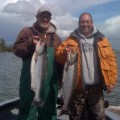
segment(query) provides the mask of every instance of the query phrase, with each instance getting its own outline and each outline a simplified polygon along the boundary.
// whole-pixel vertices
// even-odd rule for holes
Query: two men
[[[107,38],[101,33],[97,30],[93,23],[93,21],[92,16],[88,13],[84,13],[80,15],[79,20],[79,25],[77,29],[71,33],[71,35],[57,48],[56,53],[56,58],[59,63],[64,64],[66,60],[66,54],[71,51],[78,51],[78,56],[77,61],[78,59],[78,65],[76,70],[77,74],[77,81],[74,88],[70,102],[69,107],[70,113],[69,118],[70,116],[70,120],[85,120],[85,109],[88,108],[89,112],[90,113],[92,118],[89,119],[94,120],[106,120],[105,116],[104,103],[104,99],[103,90],[107,90],[107,93],[111,92],[116,84],[117,76],[117,71],[116,58],[114,54],[111,46]]]
[[[45,102],[45,107],[37,109],[38,113],[38,120],[56,120],[56,99],[58,88],[58,73],[57,64],[54,58],[55,50],[56,52],[56,58],[59,63],[64,64],[66,60],[66,54],[71,50],[73,51],[78,50],[78,56],[77,60],[78,62],[78,66],[76,70],[77,74],[77,78],[74,90],[71,98],[69,107],[70,113],[70,120],[85,120],[85,111],[86,107],[87,107],[92,116],[91,120],[106,120],[105,116],[104,105],[104,99],[103,90],[107,90],[108,93],[112,91],[116,83],[117,75],[117,70],[116,59],[110,44],[103,34],[99,32],[93,24],[92,16],[88,13],[83,13],[79,18],[79,26],[61,45],[61,41],[55,32],[57,28],[50,22],[51,18],[51,13],[49,9],[45,7],[44,8],[40,7],[36,16],[37,20],[32,27],[28,27],[23,29],[19,34],[15,43],[13,46],[13,51],[17,56],[22,58],[23,63],[20,80],[20,106],[18,120],[28,120],[32,119],[33,120],[37,118],[35,116],[36,112],[31,106],[34,94],[30,87],[31,80],[30,73],[30,69],[31,59],[36,45],[39,39],[44,42],[45,42],[47,55],[48,55],[47,62],[48,67],[47,68],[49,74],[46,78],[41,96],[42,96]]]
[[[42,8],[41,6],[37,13],[36,18],[37,19],[35,23],[34,23],[32,27],[27,27],[22,29],[18,36],[16,41],[13,46],[13,51],[15,54],[17,56],[21,58],[22,58],[22,69],[21,73],[19,90],[20,102],[20,106],[19,111],[18,120],[56,120],[56,103],[58,88],[58,74],[60,69],[58,67],[60,66],[56,61],[54,58],[55,51],[57,47],[61,44],[61,41],[57,34],[55,33],[56,31],[56,27],[51,22],[51,17],[52,15],[50,9],[44,6]],[[45,42],[45,46],[47,57],[46,70],[47,68],[47,75],[43,81],[42,91],[41,96],[44,101],[44,106],[41,108],[38,107],[38,108],[31,107],[32,102],[34,97],[34,93],[31,89],[31,77],[30,73],[31,59],[36,45],[39,40],[41,40],[41,42]],[[38,112],[38,118],[36,118],[36,112]]]

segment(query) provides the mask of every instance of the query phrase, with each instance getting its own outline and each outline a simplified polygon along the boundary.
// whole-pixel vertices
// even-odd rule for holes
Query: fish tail
[[[43,107],[44,103],[41,99],[38,100],[34,99],[32,103],[33,106],[39,107]]]

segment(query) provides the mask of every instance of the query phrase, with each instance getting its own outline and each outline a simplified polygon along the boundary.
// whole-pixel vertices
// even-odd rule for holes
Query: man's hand
[[[69,47],[65,47],[64,52],[64,53],[66,56],[69,52],[70,54],[71,48],[72,47],[67,46]]]
[[[45,42],[41,41],[42,40],[38,37],[40,36],[33,36],[33,42],[35,45],[39,42],[37,41],[40,41],[40,45],[41,45]]]
[[[33,43],[36,45],[38,42],[40,38],[38,37],[40,36],[33,36]]]
[[[110,84],[111,85],[107,86],[107,94],[111,92],[112,90],[113,92],[114,85]]]

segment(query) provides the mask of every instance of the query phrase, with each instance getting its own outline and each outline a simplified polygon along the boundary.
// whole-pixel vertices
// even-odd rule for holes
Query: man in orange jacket
[[[92,118],[92,120],[106,120],[105,116],[104,103],[104,99],[103,90],[106,90],[108,94],[109,93],[111,92],[116,84],[117,76],[117,69],[116,58],[114,54],[111,46],[109,42],[105,36],[97,30],[95,26],[93,24],[93,20],[91,14],[87,13],[84,13],[80,15],[79,20],[79,25],[77,29],[71,33],[71,34],[58,48],[56,52],[56,57],[57,61],[63,64],[65,63],[66,59],[66,53],[72,50],[73,51],[78,51],[78,56],[77,61],[78,65],[76,70],[77,74],[77,81],[74,88],[70,102],[69,106],[70,114],[71,112],[70,116],[69,114],[70,120],[84,120],[85,118],[85,111],[86,105],[89,110],[91,114]]]

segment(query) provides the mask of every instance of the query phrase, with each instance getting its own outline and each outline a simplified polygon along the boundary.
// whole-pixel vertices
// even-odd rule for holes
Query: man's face
[[[44,12],[40,14],[39,14],[36,16],[38,25],[45,30],[47,30],[50,24],[51,16],[48,12]]]
[[[79,28],[81,33],[86,36],[92,33],[93,29],[93,23],[91,17],[87,14],[85,14],[81,16],[79,20]]]

